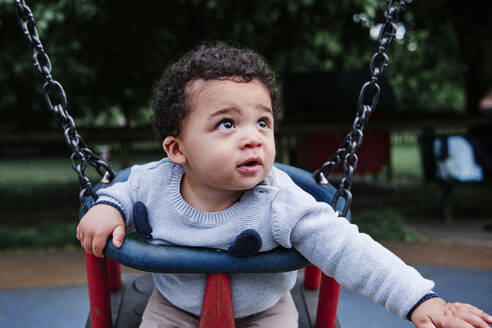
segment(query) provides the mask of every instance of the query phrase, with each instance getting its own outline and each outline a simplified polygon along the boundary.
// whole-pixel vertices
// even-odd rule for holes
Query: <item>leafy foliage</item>
[[[264,55],[281,77],[289,72],[344,70],[367,67],[371,56],[377,48],[376,42],[369,37],[369,30],[384,20],[383,14],[387,2],[382,0],[329,0],[249,1],[201,0],[148,1],[143,5],[135,1],[89,1],[54,0],[39,2],[27,2],[32,8],[43,44],[53,63],[53,76],[64,85],[69,97],[69,111],[76,118],[89,117],[85,122],[98,122],[103,125],[148,123],[150,98],[153,84],[167,65],[188,50],[204,40],[220,39],[254,49]],[[407,38],[390,51],[390,68],[387,73],[397,98],[399,110],[449,110],[462,111],[467,107],[471,108],[479,95],[492,81],[492,64],[485,68],[484,43],[491,38],[492,28],[485,17],[479,19],[475,15],[486,15],[486,11],[473,4],[461,5],[440,0],[436,1],[415,1],[408,6],[410,10],[404,17],[408,34]],[[40,79],[33,70],[28,49],[16,22],[14,7],[11,0],[0,0],[0,35],[3,46],[0,50],[0,87],[3,91],[0,106],[3,116],[0,131],[38,130],[53,125],[40,96]],[[122,118],[114,122],[114,116]]]

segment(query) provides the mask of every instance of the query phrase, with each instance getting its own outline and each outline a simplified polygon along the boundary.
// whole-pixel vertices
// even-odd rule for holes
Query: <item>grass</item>
[[[421,181],[423,177],[422,170],[422,166],[420,154],[418,148],[415,144],[402,144],[392,148],[391,155],[392,175],[397,179],[403,179],[413,181]]]
[[[71,165],[69,157],[22,158],[6,159],[0,160],[0,187],[17,188],[22,189],[40,185],[54,185],[61,184],[76,183],[76,175]],[[156,156],[148,155],[133,156],[130,164],[134,164],[157,159]],[[99,177],[97,172],[93,168],[88,165],[87,172],[88,176],[92,181],[96,181]],[[113,169],[117,171],[122,168],[121,163],[117,157],[111,164]]]
[[[402,215],[393,209],[385,208],[380,209],[374,209],[366,210],[358,214],[353,216],[353,220],[352,222],[358,225],[360,231],[368,234],[373,238],[377,240],[396,241],[415,242],[423,240],[421,234],[404,223]]]
[[[29,188],[33,186],[52,184],[63,184],[70,183],[75,181],[75,175],[68,158],[56,157],[51,158],[21,159],[3,159],[0,163],[0,186],[20,189]]]
[[[50,222],[45,224],[29,227],[22,227],[0,226],[0,249],[4,250],[26,248],[48,248],[57,247],[61,248],[71,246],[80,245],[75,236],[76,223],[58,222]]]

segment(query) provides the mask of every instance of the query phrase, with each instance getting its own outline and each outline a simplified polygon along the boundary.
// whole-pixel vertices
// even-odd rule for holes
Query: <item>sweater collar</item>
[[[222,211],[214,212],[207,212],[196,209],[187,203],[183,198],[180,189],[181,183],[184,173],[183,168],[179,165],[175,165],[172,170],[170,182],[170,194],[171,200],[176,209],[186,218],[191,221],[198,223],[216,224],[226,222],[233,217],[237,217],[240,213],[240,209],[243,205],[241,201],[243,196],[236,202],[228,208]]]

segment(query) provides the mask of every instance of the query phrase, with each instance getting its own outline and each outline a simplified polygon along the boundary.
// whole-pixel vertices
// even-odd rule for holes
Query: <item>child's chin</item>
[[[251,189],[260,184],[264,181],[264,179],[260,179],[262,180],[252,182],[244,185],[242,189],[241,187],[242,190],[247,190]]]
[[[235,182],[231,189],[245,191],[251,189],[260,184],[265,180],[266,176],[261,175],[263,174],[259,174],[255,176],[245,177],[244,176],[237,180]]]

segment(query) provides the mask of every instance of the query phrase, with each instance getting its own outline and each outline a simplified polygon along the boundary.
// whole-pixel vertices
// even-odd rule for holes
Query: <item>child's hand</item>
[[[103,251],[107,240],[110,235],[113,235],[113,243],[115,247],[119,248],[125,236],[125,225],[122,216],[118,210],[110,205],[103,204],[99,204],[92,207],[81,219],[77,228],[77,239],[80,240],[82,246],[88,253],[92,253],[98,257],[103,257]]]
[[[411,320],[417,328],[470,328],[474,327],[483,328],[489,328],[492,321],[492,317],[481,310],[471,305],[462,303],[448,303],[440,298],[431,298],[420,305],[415,309],[411,316]]]

